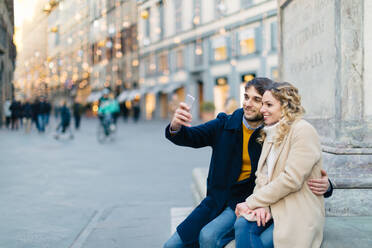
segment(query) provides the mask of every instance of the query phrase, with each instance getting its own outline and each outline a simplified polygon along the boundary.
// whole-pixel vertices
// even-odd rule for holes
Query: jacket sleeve
[[[294,127],[293,135],[290,141],[290,149],[284,170],[273,180],[269,183],[258,189],[250,196],[246,200],[249,208],[254,209],[260,207],[266,207],[275,203],[289,194],[297,191],[301,189],[303,184],[307,179],[311,173],[314,165],[317,163],[321,156],[321,150],[318,136],[314,128],[308,124],[304,125],[301,125]]]
[[[218,130],[220,130],[220,127],[222,127],[227,114],[222,113],[217,116],[217,118],[215,119],[200,125],[193,127],[188,127],[182,126],[179,132],[175,134],[171,134],[169,130],[170,128],[170,124],[168,124],[165,130],[165,134],[166,138],[172,142],[177,145],[198,148],[209,146],[213,146],[215,141]]]
[[[328,179],[330,185],[328,190],[324,193],[324,197],[327,198],[331,197],[333,193],[333,185],[330,179]]]

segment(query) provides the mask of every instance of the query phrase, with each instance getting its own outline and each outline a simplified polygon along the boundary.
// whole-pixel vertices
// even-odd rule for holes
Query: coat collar
[[[224,128],[230,130],[241,130],[242,128],[242,121],[243,115],[244,113],[242,108],[240,108],[233,112],[233,114],[227,116],[227,120],[225,123]]]
[[[242,122],[244,113],[243,108],[239,108],[230,115],[227,116],[227,120],[224,125],[224,128],[230,130],[238,130],[236,131],[242,130]],[[261,129],[257,127],[256,131]]]

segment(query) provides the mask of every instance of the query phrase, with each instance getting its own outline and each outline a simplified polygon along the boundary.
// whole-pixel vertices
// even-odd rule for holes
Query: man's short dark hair
[[[263,95],[265,91],[271,87],[274,83],[274,81],[268,78],[262,77],[259,77],[255,78],[246,83],[245,87],[245,91],[246,90],[252,86],[255,88],[260,95]]]

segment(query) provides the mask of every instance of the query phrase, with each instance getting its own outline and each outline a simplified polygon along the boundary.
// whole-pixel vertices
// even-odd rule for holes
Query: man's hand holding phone
[[[189,127],[191,127],[192,116],[190,112],[194,99],[191,95],[187,95],[186,100],[186,104],[185,102],[181,102],[179,107],[176,110],[172,119],[170,127],[172,131],[179,131],[182,125]]]

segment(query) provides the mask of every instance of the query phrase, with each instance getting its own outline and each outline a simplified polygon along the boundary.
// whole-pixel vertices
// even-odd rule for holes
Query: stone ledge
[[[324,145],[322,147],[323,152],[325,152],[333,154],[348,155],[372,155],[372,148],[351,148],[339,147],[335,147]]]
[[[370,235],[372,232],[372,216],[368,215],[369,216],[327,216],[324,234],[324,238],[322,248],[348,248],[353,247],[364,248],[368,248],[372,247],[372,236]],[[196,205],[199,204],[206,194],[206,180],[208,173],[208,168],[195,168],[192,173],[193,177],[192,191]],[[335,188],[335,198],[341,198],[338,200],[336,199],[335,203],[336,203],[343,199],[345,202],[345,198],[341,197],[337,197],[339,192],[336,186]],[[336,208],[338,204],[332,204],[328,204],[328,209],[326,204],[326,210]],[[235,241],[231,241],[225,248],[235,248]],[[331,214],[327,213],[329,215],[335,214],[346,215],[342,212],[331,212]],[[351,211],[349,208],[343,211]],[[367,213],[372,210],[366,209]],[[371,190],[363,189],[363,191],[369,191]],[[345,193],[340,188],[340,192]],[[368,201],[364,203],[369,205]]]
[[[333,196],[325,200],[326,216],[372,216],[372,193],[371,186],[372,180],[364,178],[336,178],[332,179],[334,186]],[[193,177],[193,184],[192,184],[194,200],[196,204],[199,204],[206,194],[206,180],[208,173],[208,168],[195,168],[192,173]]]

